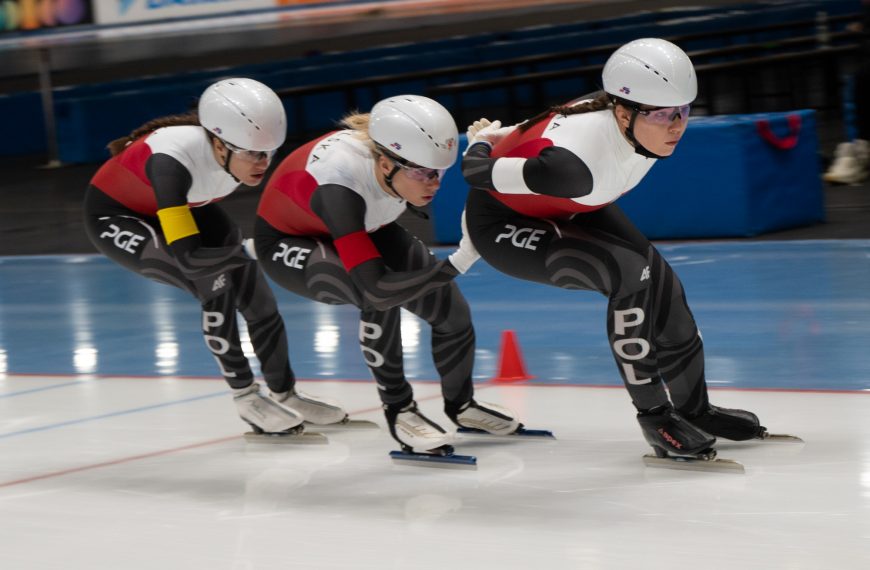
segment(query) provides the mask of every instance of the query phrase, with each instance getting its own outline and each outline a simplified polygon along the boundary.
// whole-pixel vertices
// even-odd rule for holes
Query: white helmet
[[[200,124],[219,138],[241,149],[257,151],[273,151],[282,145],[286,136],[286,117],[283,105],[279,97],[267,86],[255,80],[244,78],[233,78],[219,81],[208,87],[199,99],[198,110]]]
[[[371,112],[368,133],[371,139],[391,153],[415,165],[427,168],[440,169],[449,168],[456,161],[458,149],[458,132],[454,120],[448,111],[439,103],[426,97],[414,95],[402,95],[385,99],[375,104]]]
[[[681,106],[692,102],[697,96],[697,81],[693,65],[686,53],[673,43],[658,38],[646,38],[633,41],[622,46],[613,53],[605,64],[602,77],[605,92],[617,97],[637,103],[659,107]]]

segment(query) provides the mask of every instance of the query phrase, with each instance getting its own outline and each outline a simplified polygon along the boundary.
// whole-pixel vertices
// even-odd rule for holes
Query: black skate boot
[[[735,441],[742,441],[752,439],[764,439],[767,429],[760,425],[759,419],[755,414],[742,410],[721,408],[709,404],[709,408],[700,414],[685,418],[690,422],[703,431],[715,436]]]
[[[671,406],[661,406],[645,412],[639,413],[637,417],[646,441],[653,447],[657,457],[677,456],[709,460],[715,458],[716,452],[712,448],[716,441],[714,437],[702,431],[683,418]]]

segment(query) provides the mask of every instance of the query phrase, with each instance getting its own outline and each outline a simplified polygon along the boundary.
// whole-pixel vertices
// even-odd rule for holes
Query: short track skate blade
[[[727,459],[720,459],[708,460],[678,457],[668,457],[660,458],[653,454],[648,454],[643,456],[643,460],[646,466],[650,467],[681,470],[717,472],[741,474],[745,473],[744,465],[739,462]]]
[[[298,434],[262,433],[248,432],[243,435],[247,443],[277,444],[328,444],[328,438],[322,433],[306,431]]]
[[[477,470],[477,458],[474,456],[452,454],[448,455],[400,451],[391,451],[389,455],[395,464],[452,469],[464,469]]]
[[[760,439],[763,441],[775,442],[780,443],[805,443],[803,439],[797,436],[786,434],[771,434],[766,432]]]
[[[374,422],[366,420],[360,420],[348,419],[344,421],[332,424],[315,424],[307,422],[304,422],[306,428],[311,428],[321,430],[356,430],[379,429],[379,425]]]
[[[483,430],[472,428],[459,427],[456,433],[467,435],[498,437],[514,437],[518,436],[522,437],[541,438],[546,438],[555,439],[553,432],[546,430],[521,428],[513,433],[503,436],[492,434]]]

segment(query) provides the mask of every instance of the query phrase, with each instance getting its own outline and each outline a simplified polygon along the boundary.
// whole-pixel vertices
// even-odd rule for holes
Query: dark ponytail
[[[111,141],[107,146],[111,156],[115,156],[124,150],[129,144],[142,136],[161,128],[171,126],[193,125],[200,126],[197,111],[191,111],[183,114],[161,117],[150,121],[137,128],[128,135]]]
[[[570,103],[563,105],[553,106],[519,125],[519,130],[523,133],[539,122],[554,114],[558,115],[567,116],[577,114],[605,110],[611,105],[611,96],[604,92],[600,92],[591,99],[583,98],[583,102],[577,103]]]

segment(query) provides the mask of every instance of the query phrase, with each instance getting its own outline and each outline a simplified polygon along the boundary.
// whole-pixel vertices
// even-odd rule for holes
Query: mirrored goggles
[[[234,154],[241,159],[250,162],[258,162],[264,159],[271,160],[275,155],[277,150],[265,151],[258,151],[242,149],[226,141],[222,140],[223,144]]]
[[[415,167],[404,165],[398,162],[394,162],[397,166],[401,168],[410,179],[420,182],[427,182],[435,179],[442,180],[442,179],[447,169],[436,169],[420,167]]]
[[[668,107],[645,110],[638,108],[634,109],[649,123],[660,125],[668,125],[678,117],[683,122],[687,121],[690,113],[691,105],[687,104],[676,107]]]

